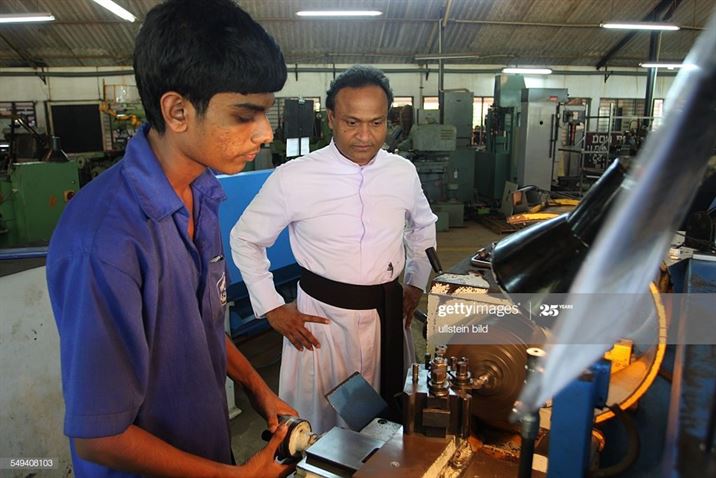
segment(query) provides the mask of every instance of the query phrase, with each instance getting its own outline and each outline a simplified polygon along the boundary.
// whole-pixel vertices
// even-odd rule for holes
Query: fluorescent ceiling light
[[[520,74],[542,74],[546,75],[552,73],[552,70],[548,68],[536,68],[508,67],[502,69],[502,73],[506,73],[511,74],[515,73]]]
[[[644,30],[661,30],[676,31],[680,29],[680,27],[674,24],[661,23],[657,22],[611,22],[607,23],[602,23],[601,28],[612,29]]]
[[[0,14],[0,23],[14,23],[37,22],[43,22],[54,21],[55,17],[49,13],[28,13],[26,14]]]
[[[639,66],[646,68],[659,68],[676,69],[684,67],[685,65],[681,63],[667,63],[652,62],[648,63],[640,63]]]
[[[349,17],[372,16],[378,16],[382,15],[382,11],[368,10],[318,10],[310,11],[306,10],[296,12],[296,16],[307,17]]]
[[[96,3],[110,11],[119,17],[127,21],[132,22],[136,21],[136,17],[131,13],[116,3],[112,0],[92,0]]]

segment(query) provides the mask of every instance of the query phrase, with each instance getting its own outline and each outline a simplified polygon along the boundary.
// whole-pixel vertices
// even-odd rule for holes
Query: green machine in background
[[[568,101],[568,90],[563,88],[525,88],[524,79],[521,75],[497,75],[495,79],[495,104],[488,112],[486,137],[487,151],[478,153],[477,157],[476,180],[480,197],[492,202],[501,200],[506,180],[521,186],[535,186],[541,190],[550,191],[555,179],[555,167],[559,130],[560,107]]]
[[[13,163],[6,172],[0,174],[0,248],[7,248],[42,245],[48,243],[55,226],[67,203],[80,187],[77,164],[73,161],[59,162],[33,162]]]
[[[448,190],[451,186],[446,180],[446,171],[450,162],[450,155],[456,150],[456,129],[454,125],[431,124],[415,124],[411,129],[409,140],[411,144],[409,153],[402,154],[413,162],[419,177],[425,195],[431,205],[432,210],[438,217],[437,232],[446,231],[451,227],[462,225],[464,212],[464,204],[454,199],[448,200]]]
[[[46,245],[67,203],[81,187],[77,161],[70,161],[61,147],[60,138],[39,133],[24,116],[12,112],[1,116],[6,122],[2,130],[5,141],[0,148],[0,249]],[[26,133],[18,132],[22,128]]]
[[[525,87],[524,78],[520,75],[496,75],[494,90],[494,105],[488,111],[486,121],[486,151],[477,151],[476,156],[476,165],[475,178],[479,196],[488,200],[500,200],[502,195],[505,183],[510,178],[512,147],[516,114],[521,104],[521,92]]]
[[[468,204],[474,202],[475,198],[475,148],[472,144],[473,120],[473,104],[474,96],[472,91],[466,90],[445,90],[444,95],[444,124],[455,126],[456,130],[455,149],[451,152],[446,172],[448,200],[457,201]],[[451,218],[451,227],[462,225],[462,221],[458,224]]]
[[[411,129],[408,139],[398,144],[398,150],[415,164],[425,194],[434,212],[438,217],[438,231],[464,226],[465,205],[473,203],[475,198],[475,149],[472,144],[473,94],[470,90],[445,90],[443,105],[444,122],[438,125],[438,116],[426,115],[431,111],[423,111],[424,116]]]

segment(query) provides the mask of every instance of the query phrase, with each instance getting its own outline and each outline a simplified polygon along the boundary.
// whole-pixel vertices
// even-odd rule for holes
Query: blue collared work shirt
[[[226,196],[216,178],[207,170],[193,182],[195,238],[188,237],[188,212],[171,186],[147,141],[146,124],[129,143],[124,159],[89,183],[70,201],[51,239],[47,262],[47,278],[52,306],[60,335],[62,379],[66,410],[64,430],[68,437],[91,438],[121,434],[131,423],[186,452],[224,463],[231,463],[230,437],[225,390],[226,358],[224,325],[225,289],[225,266],[217,214],[219,202]],[[80,459],[71,445],[75,476],[129,476]]]

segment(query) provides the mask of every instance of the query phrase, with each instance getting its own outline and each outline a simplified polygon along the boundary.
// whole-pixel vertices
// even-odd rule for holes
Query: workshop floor
[[[476,222],[466,222],[464,228],[454,228],[447,232],[438,233],[438,252],[443,268],[447,270],[466,257],[473,254],[476,250],[504,236],[494,233]],[[242,463],[265,445],[260,436],[266,425],[265,421],[253,410],[245,394],[237,389],[236,397],[237,405],[243,412],[231,421],[233,451],[237,462]],[[277,391],[280,362],[282,338],[278,333],[270,331],[241,343],[239,347],[273,390]],[[425,342],[422,337],[422,324],[414,321],[412,330],[418,359],[425,353]],[[421,310],[426,311],[427,296],[424,296],[419,306]]]

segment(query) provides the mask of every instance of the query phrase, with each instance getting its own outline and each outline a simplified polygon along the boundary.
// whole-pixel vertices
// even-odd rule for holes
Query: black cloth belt
[[[334,281],[318,275],[301,267],[300,287],[303,291],[318,301],[343,309],[354,310],[366,310],[377,309],[380,319],[381,354],[380,367],[380,394],[389,406],[389,414],[385,417],[399,422],[401,415],[398,405],[400,401],[398,394],[402,393],[404,382],[403,348],[404,350],[402,288],[398,280],[376,285],[357,285]]]

